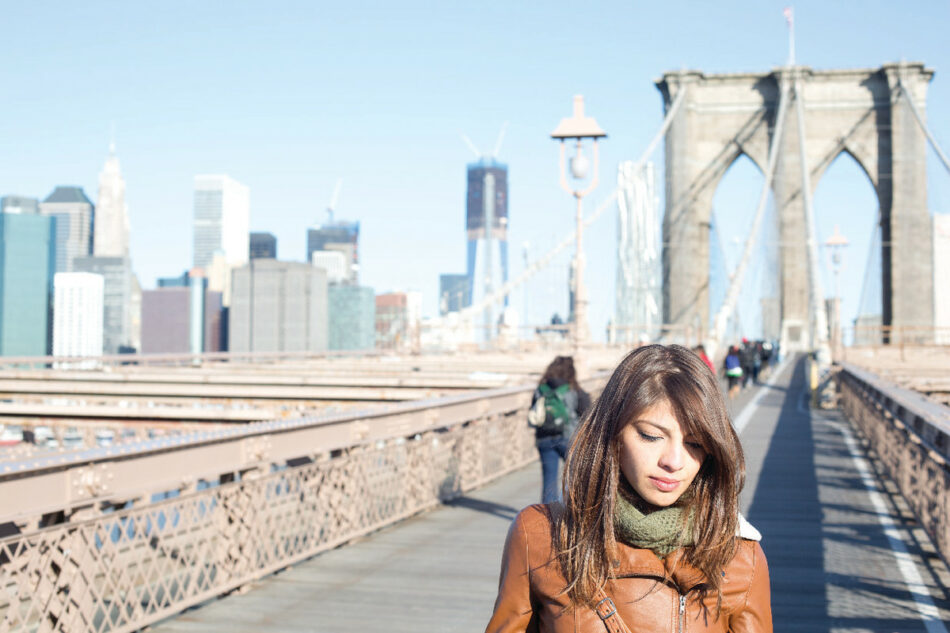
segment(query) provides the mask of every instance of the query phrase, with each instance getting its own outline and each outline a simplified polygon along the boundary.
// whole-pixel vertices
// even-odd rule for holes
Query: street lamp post
[[[839,225],[835,225],[833,235],[824,243],[830,255],[834,277],[834,301],[833,320],[831,329],[832,343],[835,358],[841,359],[842,346],[840,323],[840,305],[841,297],[839,276],[842,258],[842,252],[849,244],[848,240],[839,233]]]
[[[583,95],[575,95],[573,101],[573,117],[562,119],[557,127],[551,134],[552,138],[560,141],[560,184],[565,191],[576,198],[576,247],[574,259],[574,279],[571,332],[573,355],[579,361],[580,346],[588,340],[588,328],[586,311],[587,299],[583,278],[584,271],[582,198],[592,192],[597,187],[599,163],[598,140],[607,136],[594,119],[584,115]],[[583,152],[582,144],[585,139],[592,139],[593,171],[589,185],[583,189],[575,189],[568,183],[566,168],[566,141],[570,139],[576,140],[575,153],[570,162],[571,176],[579,182],[587,177],[590,164]]]

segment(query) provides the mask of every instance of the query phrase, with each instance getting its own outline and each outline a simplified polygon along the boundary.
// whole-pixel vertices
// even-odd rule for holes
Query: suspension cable
[[[950,162],[947,157],[926,125],[912,95],[899,76],[898,79],[898,86],[905,96],[912,112],[917,122],[946,169],[950,172]]]
[[[681,87],[668,112],[659,130],[635,164],[635,169],[637,169],[649,159],[661,139],[663,139],[677,113],[685,99],[686,89]]]
[[[728,323],[734,312],[745,271],[749,263],[763,217],[771,185],[775,174],[779,149],[781,145],[786,115],[788,96],[790,89],[788,80],[783,73],[780,91],[779,105],[769,153],[766,174],[755,215],[745,244],[742,257],[733,275],[726,297],[715,318],[711,341],[707,345],[707,352],[712,358],[717,354],[719,344],[724,340]]]

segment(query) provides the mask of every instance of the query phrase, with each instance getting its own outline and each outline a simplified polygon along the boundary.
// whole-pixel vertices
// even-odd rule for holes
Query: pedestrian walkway
[[[747,483],[742,499],[743,512],[764,535],[763,545],[770,563],[775,631],[819,633],[864,631],[945,633],[949,614],[947,598],[929,569],[943,564],[924,555],[871,473],[847,424],[836,414],[812,414],[805,405],[805,363],[794,361],[772,376],[770,385],[744,392],[730,405],[747,454]],[[263,580],[242,593],[215,600],[152,628],[160,632],[237,631],[402,632],[483,631],[494,601],[503,542],[510,521],[521,507],[539,500],[541,471],[536,463],[444,507],[416,517]]]

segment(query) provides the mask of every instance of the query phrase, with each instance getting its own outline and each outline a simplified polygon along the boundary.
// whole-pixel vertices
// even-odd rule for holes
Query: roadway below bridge
[[[886,480],[880,478],[850,424],[837,412],[812,412],[807,407],[804,361],[788,362],[764,385],[744,392],[730,405],[747,454],[747,483],[741,499],[744,514],[761,531],[771,573],[773,619],[777,632],[839,633],[858,631],[946,633],[950,610],[947,569]],[[488,621],[495,596],[502,547],[508,526],[519,509],[539,499],[540,468],[535,463],[469,495],[271,576],[232,595],[211,601],[151,628],[155,632],[240,631],[480,631]]]

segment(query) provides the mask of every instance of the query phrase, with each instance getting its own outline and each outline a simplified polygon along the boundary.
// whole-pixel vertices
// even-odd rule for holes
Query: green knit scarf
[[[685,508],[673,506],[658,509],[646,514],[640,511],[634,504],[632,495],[636,495],[626,482],[622,481],[618,491],[615,507],[614,524],[617,539],[634,547],[652,550],[658,557],[663,558],[680,547],[692,544],[692,514],[688,519],[684,528],[680,522]]]

